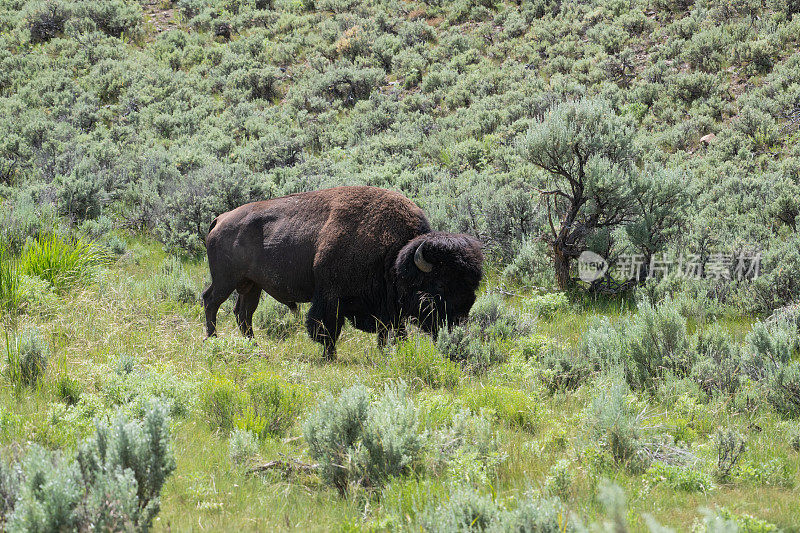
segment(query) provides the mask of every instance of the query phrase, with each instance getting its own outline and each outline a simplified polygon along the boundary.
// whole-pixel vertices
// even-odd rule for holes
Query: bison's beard
[[[452,316],[446,312],[446,304],[439,296],[432,296],[425,294],[420,294],[420,300],[418,315],[415,317],[417,324],[422,330],[436,339],[443,328],[448,330],[462,322],[467,317],[460,317]]]
[[[425,332],[429,334],[435,339],[441,327],[441,322],[442,318],[437,303],[437,298],[425,293],[418,293],[419,303],[415,317],[418,326]]]

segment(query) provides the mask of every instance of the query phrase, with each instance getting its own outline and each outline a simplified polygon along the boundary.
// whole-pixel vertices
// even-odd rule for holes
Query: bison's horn
[[[422,271],[427,273],[431,272],[434,265],[425,260],[422,252],[423,244],[420,244],[417,248],[415,252],[414,259],[415,265]]]

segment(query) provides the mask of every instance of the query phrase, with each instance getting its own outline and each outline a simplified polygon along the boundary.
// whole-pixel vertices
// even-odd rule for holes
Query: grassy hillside
[[[800,467],[800,235],[800,7],[795,0],[580,2],[289,0],[139,2],[124,0],[0,0],[0,445],[0,528],[16,531],[67,529],[188,530],[662,531],[659,524],[681,531],[798,531]],[[341,184],[369,184],[401,190],[425,209],[436,229],[473,233],[486,244],[486,277],[469,322],[434,341],[414,330],[409,340],[379,352],[372,337],[346,326],[336,362],[325,362],[298,318],[265,297],[256,316],[256,345],[239,336],[227,302],[221,311],[220,338],[205,342],[199,294],[208,280],[202,240],[213,217],[246,201]],[[612,275],[607,285],[578,282],[575,261],[559,264],[551,256],[593,250],[615,267],[626,253],[651,258],[696,257],[702,277],[667,275],[629,283]],[[714,262],[742,253],[762,255],[760,275],[738,280],[733,262],[711,276]],[[569,223],[575,175],[588,192]]]

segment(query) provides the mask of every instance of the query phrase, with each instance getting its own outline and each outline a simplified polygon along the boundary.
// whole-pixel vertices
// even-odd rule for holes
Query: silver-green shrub
[[[436,343],[437,348],[450,359],[461,363],[468,369],[475,372],[480,372],[484,371],[494,364],[505,360],[505,356],[493,341],[485,342],[477,327],[467,325],[465,326],[456,326],[448,330],[444,329],[440,331]]]
[[[7,530],[11,532],[88,530],[111,531],[148,530],[160,508],[160,493],[164,483],[176,466],[170,446],[169,425],[166,409],[154,403],[140,423],[118,415],[111,423],[97,422],[95,436],[81,443],[75,458],[32,445],[18,467],[4,464],[0,472],[0,492]]]
[[[408,473],[421,454],[425,440],[418,428],[416,409],[408,397],[405,384],[387,385],[382,394],[371,401],[369,390],[363,386],[357,385],[344,390],[338,398],[327,397],[304,425],[304,437],[309,446],[311,455],[319,462],[320,477],[343,493],[352,485],[379,486],[389,477]]]
[[[257,454],[259,449],[257,436],[250,431],[236,428],[232,431],[229,440],[229,457],[234,464],[239,465],[246,463],[251,458]]]
[[[666,370],[669,370],[681,377],[688,375],[694,363],[694,355],[692,351],[685,318],[680,315],[677,308],[669,300],[656,306],[646,302],[639,305],[636,314],[627,320],[623,328],[626,371],[626,378],[633,389],[654,389]]]
[[[476,532],[488,532],[500,526],[503,515],[500,506],[493,500],[491,496],[482,494],[470,488],[458,488],[452,493],[447,501],[434,508],[428,510],[423,518],[424,530],[439,533]]]
[[[49,353],[49,346],[38,331],[33,329],[24,332],[19,336],[17,347],[17,351],[19,370],[19,375],[21,383],[29,387],[35,387],[43,377],[48,365]]]
[[[699,385],[702,390],[710,394],[717,392],[728,394],[733,394],[738,390],[744,373],[742,367],[741,347],[734,343],[726,331],[716,323],[697,332],[696,341],[697,360],[692,370],[692,377]]]

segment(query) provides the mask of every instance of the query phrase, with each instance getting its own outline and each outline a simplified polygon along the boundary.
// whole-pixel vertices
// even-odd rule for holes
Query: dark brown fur
[[[405,320],[416,317],[423,329],[435,334],[441,320],[451,325],[468,314],[481,278],[482,257],[479,242],[470,236],[432,232],[428,221],[421,209],[399,193],[373,187],[338,187],[247,204],[217,217],[213,223],[206,240],[212,284],[203,294],[208,336],[214,335],[217,311],[222,302],[236,289],[239,295],[234,309],[238,324],[245,335],[252,336],[252,318],[263,290],[295,311],[299,302],[313,302],[305,322],[311,337],[324,345],[326,357],[335,354],[335,342],[346,318],[361,330],[379,333],[379,344],[385,343],[390,329],[402,334]],[[414,263],[414,253],[421,243],[426,261],[435,265],[430,273],[422,272]]]

